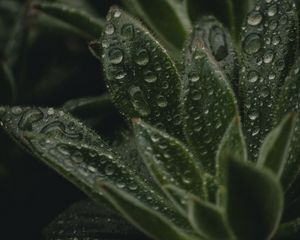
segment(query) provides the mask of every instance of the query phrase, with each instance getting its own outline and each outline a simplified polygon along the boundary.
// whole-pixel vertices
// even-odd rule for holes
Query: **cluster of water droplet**
[[[209,59],[207,50],[205,49],[195,49],[192,54],[192,59],[191,64],[186,66],[185,80],[185,84],[183,96],[185,116],[185,132],[191,146],[197,154],[209,172],[213,171],[215,163],[214,162],[216,151],[219,143],[227,127],[237,112],[234,106],[236,104],[234,96],[225,77],[214,63]]]
[[[271,129],[274,116],[274,103],[277,99],[280,88],[287,72],[287,57],[294,54],[294,50],[291,43],[295,41],[295,20],[289,12],[294,10],[295,6],[287,1],[282,2],[277,0],[263,0],[258,2],[254,10],[249,13],[247,19],[246,24],[243,28],[242,49],[243,53],[242,58],[243,67],[241,71],[240,94],[243,98],[245,119],[244,123],[249,142],[250,151],[253,157],[257,157],[258,148],[261,144],[262,140]]]
[[[153,37],[141,26],[139,27],[131,23],[131,18],[124,13],[117,9],[112,9],[108,16],[108,23],[105,29],[102,42],[103,52],[103,59],[110,91],[116,103],[127,117],[142,117],[158,127],[179,135],[180,131],[178,125],[180,124],[179,117],[179,91],[180,93],[179,78],[176,69],[165,51]]]

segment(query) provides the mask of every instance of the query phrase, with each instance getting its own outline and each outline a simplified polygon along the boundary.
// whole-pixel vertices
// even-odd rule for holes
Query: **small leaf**
[[[130,8],[134,6],[138,14],[146,23],[150,28],[155,31],[162,40],[166,41],[167,48],[171,43],[170,50],[173,48],[181,50],[187,34],[190,30],[191,24],[182,4],[175,1],[163,0],[154,0],[150,1],[138,0],[127,0],[130,4]],[[172,23],[171,25],[168,23]]]
[[[279,98],[277,115],[276,116],[279,120],[286,116],[290,112],[295,112],[299,114],[300,104],[300,73],[299,69],[300,59],[298,58],[296,62],[290,71],[290,72],[281,91]],[[300,147],[299,143],[300,137],[300,118],[297,116],[296,120],[294,132],[291,142],[288,159],[287,159],[281,180],[285,190],[288,190],[299,175],[300,171],[300,161],[296,160],[300,158]],[[276,125],[278,122],[276,120]]]
[[[149,239],[137,230],[107,206],[102,204],[96,204],[89,200],[84,200],[74,204],[57,217],[43,230],[44,240],[71,239],[86,239],[109,240],[122,240],[126,239],[135,240],[144,240]]]
[[[191,224],[198,233],[203,236],[207,239],[215,240],[216,239],[235,239],[231,235],[226,224],[225,215],[223,210],[210,203],[207,203],[195,197],[191,197],[188,205],[189,209],[188,212],[189,212],[188,216]]]
[[[113,101],[125,116],[130,119],[136,117],[140,117],[161,129],[165,129],[169,133],[177,136],[181,136],[179,105],[180,79],[177,71],[173,63],[166,52],[143,26],[124,12],[113,6],[108,15],[108,22],[105,29],[102,42],[103,48],[103,61],[106,74],[108,88],[112,96]]]
[[[165,209],[165,214],[173,217],[177,215],[167,201],[150,186],[147,181],[142,179],[133,171],[126,167],[125,163],[99,136],[76,119],[61,111],[50,108],[28,108],[14,107],[10,109],[2,107],[0,109],[0,124],[13,138],[17,142],[32,154],[54,169],[74,184],[91,197],[95,199],[102,199],[102,193],[94,186],[104,181],[111,183],[127,191],[136,196],[150,206],[160,207]],[[181,220],[179,218],[174,220]]]
[[[240,159],[238,160],[245,162],[247,161],[247,149],[243,134],[239,117],[235,117],[226,131],[220,144],[217,154],[217,172],[219,179],[219,183],[224,184],[225,170],[225,161],[227,155],[230,154],[236,159]]]
[[[187,49],[186,56],[186,69],[184,75],[184,86],[182,95],[184,123],[184,132],[188,142],[196,156],[199,158],[205,170],[211,173],[215,173],[215,159],[218,146],[225,132],[233,117],[239,115],[236,100],[233,92],[224,74],[219,68],[217,64],[211,57],[209,53],[204,47],[202,40],[199,38],[193,42],[193,44],[190,49]]]
[[[288,152],[290,145],[294,130],[296,118],[295,114],[290,114],[284,118],[278,126],[269,133],[264,142],[260,150],[258,161],[258,166],[267,168],[274,172],[274,173],[279,179],[281,176],[288,156]]]
[[[59,3],[34,3],[33,7],[41,11],[46,14],[51,16],[70,25],[75,28],[87,34],[90,39],[96,39],[100,37],[104,26],[104,20],[92,16],[88,13],[78,9]]]
[[[102,185],[104,195],[111,203],[117,210],[121,212],[123,216],[149,236],[155,239],[189,240],[192,240],[192,238],[184,233],[184,231],[178,228],[174,225],[167,219],[166,219],[157,212],[154,211],[147,207],[138,200],[134,198],[125,192],[114,187],[108,184]]]
[[[278,97],[280,87],[282,87],[285,78],[291,66],[294,62],[296,53],[298,48],[298,24],[296,8],[292,0],[271,1],[259,0],[255,8],[249,14],[242,33],[242,47],[241,63],[240,94],[243,105],[243,124],[245,128],[246,138],[249,148],[250,159],[255,162],[258,154],[259,147],[266,136],[273,126],[274,112],[276,101]]]
[[[300,218],[299,218],[289,222],[285,223],[280,225],[278,230],[275,236],[274,235],[274,240],[297,240],[299,239],[300,231]]]
[[[161,177],[157,176],[156,172],[152,172],[152,173],[159,183],[161,185],[173,184],[196,195],[202,195],[202,185],[201,172],[193,157],[182,143],[165,133],[148,125],[140,120],[134,120],[134,128],[139,152],[151,172],[153,164]]]
[[[251,164],[235,160],[232,158],[228,158],[226,165],[226,186],[227,192],[226,209],[229,223],[234,233],[238,239],[248,240],[259,239],[270,239],[277,229],[283,210],[283,193],[280,184],[273,173],[272,173],[267,170],[259,169]]]
[[[238,70],[239,68],[237,60],[237,55],[235,51],[231,36],[227,30],[223,26],[215,17],[211,16],[206,16],[200,18],[196,23],[190,36],[187,42],[187,46],[185,47],[193,48],[199,39],[203,40],[204,44],[207,49],[215,59],[219,66],[224,72],[231,83],[235,90],[237,90],[238,82]]]

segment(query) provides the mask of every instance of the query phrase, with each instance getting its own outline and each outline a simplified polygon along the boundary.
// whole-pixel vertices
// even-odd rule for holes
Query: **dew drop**
[[[135,86],[131,86],[129,90],[129,93],[132,99],[132,103],[135,110],[142,116],[148,116],[151,112],[151,111],[147,103],[144,95],[140,87]]]
[[[142,49],[138,51],[135,56],[134,60],[136,63],[137,64],[141,66],[144,66],[148,64],[149,62],[149,55],[147,50],[146,49]]]
[[[112,64],[118,64],[122,62],[123,58],[123,53],[121,49],[119,49],[115,48],[115,49],[110,50],[109,54],[109,58]]]
[[[278,5],[274,4],[271,6],[270,7],[268,10],[268,16],[271,17],[275,16],[277,14],[278,10],[277,6]]]
[[[258,82],[257,81],[259,77],[258,73],[255,71],[250,71],[248,74],[248,81],[252,83]]]
[[[259,25],[262,21],[263,18],[260,12],[258,11],[253,11],[251,12],[250,12],[247,19],[247,23],[250,25],[255,26]]]
[[[108,35],[110,35],[114,33],[115,29],[114,25],[110,24],[107,24],[105,28],[105,33]]]
[[[23,111],[22,108],[21,108],[17,106],[18,107],[12,107],[11,112],[15,115],[20,115],[22,112]]]
[[[134,28],[132,24],[126,24],[122,26],[121,30],[121,34],[125,39],[130,40],[134,38]]]
[[[158,97],[157,95],[156,101],[158,106],[162,108],[163,108],[167,107],[168,103],[166,98],[164,96],[160,95]]]
[[[210,29],[210,34],[209,32],[210,43],[213,55],[214,55],[217,61],[221,61],[222,60],[228,55],[228,51],[226,39],[225,34],[221,28],[217,26],[215,26]]]
[[[274,54],[272,50],[268,50],[264,55],[263,60],[264,58],[264,63],[266,63],[267,64],[272,62],[274,58]]]
[[[253,54],[258,52],[261,48],[262,42],[261,43],[261,38],[258,34],[254,33],[251,33],[245,38],[243,46],[244,50],[247,54]]]
[[[157,77],[155,73],[151,71],[147,70],[144,72],[144,77],[145,81],[149,83],[153,83],[157,81]]]
[[[110,176],[114,174],[115,173],[115,169],[114,166],[109,164],[109,166],[108,164],[105,168],[105,174],[108,176]]]

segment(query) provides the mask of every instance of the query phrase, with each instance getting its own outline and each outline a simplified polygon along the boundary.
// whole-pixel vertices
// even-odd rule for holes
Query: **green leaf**
[[[181,189],[173,185],[169,184],[170,185],[163,185],[162,187],[164,191],[168,196],[181,214],[185,217],[187,217],[188,209],[188,200],[191,194],[185,190],[183,189]]]
[[[207,48],[218,64],[221,69],[223,70],[227,77],[230,81],[235,90],[237,90],[238,84],[238,70],[239,68],[237,60],[237,55],[235,51],[231,36],[227,30],[223,26],[215,17],[211,16],[204,16],[199,19],[196,23],[190,36],[187,42],[188,47],[193,48],[198,40],[202,39],[206,48]]]
[[[102,41],[103,49],[103,62],[107,80],[107,84],[113,100],[116,105],[127,118],[139,117],[161,129],[165,129],[169,133],[177,136],[181,136],[179,105],[180,79],[175,66],[165,51],[146,29],[138,22],[124,12],[114,6],[110,11],[107,18],[109,19],[104,32]]]
[[[104,25],[104,20],[92,16],[88,13],[78,9],[59,3],[35,3],[33,6],[34,8],[63,22],[68,24],[77,29],[83,32],[91,39],[98,39],[101,35]]]
[[[298,24],[296,8],[292,0],[271,1],[259,0],[255,8],[249,14],[242,33],[241,77],[240,82],[240,95],[243,106],[243,124],[245,128],[246,137],[249,148],[250,158],[253,162],[257,158],[259,147],[269,131],[271,130],[274,117],[274,111],[280,88],[283,84],[290,67],[294,62],[296,53],[298,48]]]
[[[279,98],[278,109],[276,116],[279,120],[286,116],[290,112],[295,112],[299,114],[300,104],[300,73],[299,69],[300,59],[298,58],[296,62],[290,71],[290,72],[281,91]],[[300,139],[300,120],[297,116],[294,132],[290,145],[289,154],[283,173],[281,180],[285,190],[289,189],[299,175],[300,171],[300,162],[296,159],[299,159],[300,155],[300,147],[299,143]],[[278,123],[278,121],[275,122]]]
[[[198,157],[206,171],[210,173],[215,173],[215,159],[218,146],[223,136],[233,117],[239,115],[236,99],[224,73],[220,70],[218,65],[212,58],[201,39],[197,38],[193,42],[191,47],[187,49],[186,56],[186,67],[184,75],[184,84],[182,96],[184,123],[184,132],[188,142],[196,156]]]
[[[97,200],[102,200],[102,193],[94,186],[103,182],[109,182],[129,192],[151,207],[160,207],[165,209],[164,214],[173,217],[177,215],[167,201],[149,185],[146,180],[140,178],[135,172],[128,168],[122,158],[109,147],[98,135],[74,118],[60,110],[55,110],[52,108],[27,108],[13,107],[12,109],[1,107],[0,116],[1,125],[13,138],[17,142],[32,154],[44,162],[74,184],[89,196]]]
[[[200,15],[209,13],[214,15],[227,25],[225,26],[229,27],[229,28],[233,36],[237,39],[241,25],[246,15],[249,8],[249,0],[221,0],[223,1],[217,0],[213,0],[209,1],[203,0],[186,0],[185,3],[190,16],[192,20],[196,21]]]
[[[299,218],[289,222],[285,223],[280,225],[278,230],[275,236],[274,235],[274,240],[297,240],[299,239],[300,231],[300,218]]]
[[[247,161],[247,149],[242,130],[241,125],[240,119],[239,117],[235,117],[232,121],[225,133],[221,142],[218,150],[216,160],[217,158],[217,166],[216,166],[219,179],[219,183],[223,185],[224,184],[225,170],[225,165],[226,157],[229,153],[230,154],[236,159],[240,159],[238,160],[245,162]]]
[[[134,119],[133,124],[139,152],[148,167],[160,185],[164,185],[173,184],[178,187],[200,196],[202,195],[202,183],[201,172],[192,155],[181,142],[165,133],[155,128],[154,128],[138,119]],[[153,167],[157,170],[152,172]],[[159,176],[157,176],[156,171],[158,171]]]
[[[189,206],[188,215],[191,224],[198,233],[203,236],[207,239],[213,240],[218,239],[235,239],[231,234],[228,229],[226,225],[225,215],[224,210],[220,209],[214,205],[203,201],[195,197],[191,197],[189,201],[188,208]]]
[[[228,157],[226,165],[226,186],[227,192],[226,209],[229,223],[234,233],[238,239],[248,240],[259,239],[270,239],[275,232],[279,224],[283,209],[283,193],[279,182],[274,174],[267,170],[259,169],[251,164],[235,160],[234,158]]]
[[[141,202],[125,192],[109,184],[103,184],[101,187],[104,195],[119,212],[121,212],[124,217],[144,232],[149,236],[157,240],[161,239],[184,240],[192,240],[192,238],[186,234],[183,230],[178,228],[174,225],[167,219],[162,216],[158,212],[154,211],[143,204]]]
[[[74,204],[57,217],[44,229],[43,234],[45,240],[70,239],[86,239],[109,240],[122,240],[126,239],[135,240],[144,240],[149,239],[137,230],[130,224],[113,211],[107,206],[103,204],[96,204],[89,200],[83,200]]]
[[[185,39],[187,35],[190,30],[191,25],[188,17],[182,4],[176,1],[172,0],[154,0],[150,1],[138,0],[126,0],[130,3],[130,8],[133,6],[141,19],[153,30],[158,34],[158,37],[166,42],[167,48],[171,43],[170,50],[174,49],[181,50],[183,46]],[[172,23],[171,25],[168,23]]]
[[[286,162],[288,157],[288,152],[293,135],[295,124],[296,118],[295,114],[290,114],[284,118],[278,126],[269,133],[264,142],[260,150],[258,161],[258,166],[267,168],[274,172],[274,173],[279,179],[281,176]]]

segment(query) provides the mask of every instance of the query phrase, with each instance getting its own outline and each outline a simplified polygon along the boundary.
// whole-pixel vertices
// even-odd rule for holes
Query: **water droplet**
[[[121,80],[125,78],[127,74],[125,71],[121,71],[117,73],[115,77],[116,80]]]
[[[268,12],[268,16],[271,17],[275,16],[277,14],[278,10],[277,6],[278,5],[274,4],[273,5],[269,7]]]
[[[264,55],[263,60],[264,58],[264,63],[266,63],[267,64],[272,62],[274,58],[274,54],[272,50],[267,50],[265,54]]]
[[[6,112],[6,108],[1,106],[0,107],[0,117],[3,117],[4,116]]]
[[[262,42],[261,43],[261,38],[258,34],[254,33],[251,33],[245,38],[243,46],[244,50],[247,54],[253,54],[258,52],[261,48]]]
[[[253,11],[249,13],[247,21],[248,24],[254,26],[259,25],[262,21],[263,18],[260,12],[258,11]]]
[[[109,54],[109,58],[112,64],[118,64],[122,62],[123,58],[123,53],[121,49],[116,49],[118,48],[110,50]]]
[[[258,73],[255,71],[250,71],[248,74],[248,81],[252,83],[258,82],[257,81],[259,77]]]
[[[19,115],[23,112],[22,108],[21,108],[17,106],[18,107],[12,107],[11,112],[15,115]]]
[[[122,26],[121,31],[121,35],[128,40],[132,40],[134,37],[134,28],[132,24],[126,24]]]
[[[140,87],[135,86],[131,86],[129,90],[129,93],[132,98],[132,103],[135,110],[142,116],[148,116],[151,112],[151,111],[147,103],[144,95]]]
[[[110,24],[107,24],[105,28],[105,33],[108,35],[110,35],[114,33],[115,29],[114,25]]]
[[[31,109],[24,113],[20,120],[18,125],[21,130],[32,130],[32,125],[37,122],[38,122],[43,119],[44,115],[43,114],[40,110],[36,109]]]
[[[182,179],[183,183],[187,184],[191,184],[192,183],[192,179],[191,172],[189,171],[185,171],[182,176]]]
[[[250,120],[252,120],[253,121],[257,119],[259,115],[258,116],[258,112],[254,111],[250,113],[249,116]]]
[[[157,77],[155,73],[151,71],[147,70],[144,72],[144,77],[145,81],[149,83],[153,83],[157,81]]]
[[[110,176],[114,174],[115,172],[115,167],[112,165],[108,164],[105,168],[105,174],[108,176]]]
[[[121,16],[121,12],[118,10],[115,11],[113,16],[116,18],[119,18]]]
[[[48,115],[53,115],[55,112],[53,108],[49,108],[47,112]]]
[[[215,26],[210,29],[209,38],[210,43],[213,55],[214,55],[217,61],[221,61],[222,60],[228,55],[228,51],[226,39],[225,34],[221,28],[217,26]]]
[[[190,76],[188,77],[191,82],[197,82],[200,78],[198,74],[196,73],[192,73],[188,75]]]
[[[166,98],[164,96],[160,95],[158,97],[157,95],[156,101],[158,106],[162,108],[163,108],[167,107],[168,103]]]
[[[81,163],[83,160],[83,156],[81,152],[80,151],[76,151],[72,154],[71,159],[76,163]]]
[[[138,65],[143,66],[147,65],[148,64],[150,59],[149,60],[149,55],[147,50],[145,49],[141,49],[143,50],[139,50],[136,54],[134,60]]]

